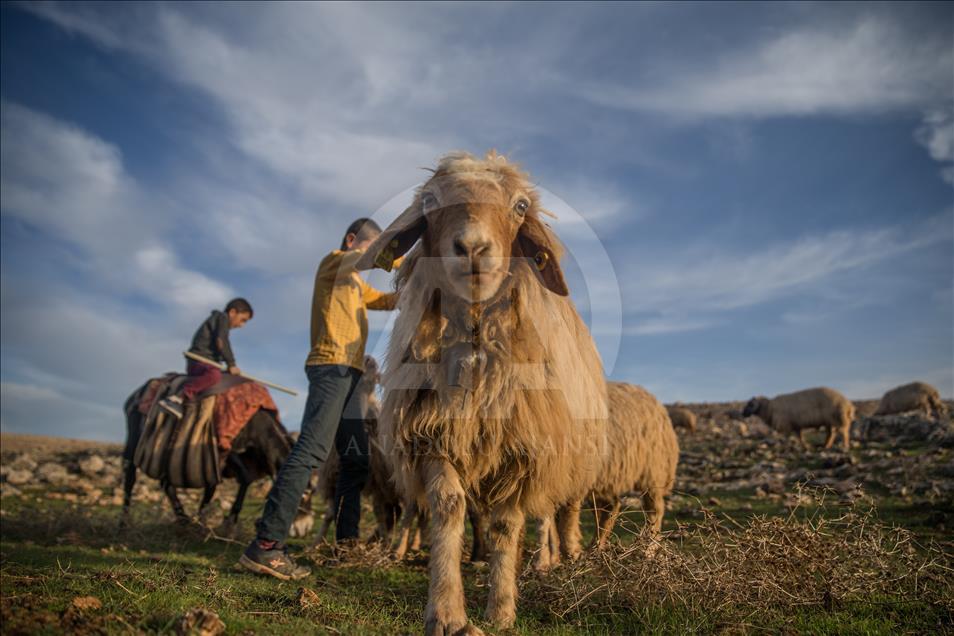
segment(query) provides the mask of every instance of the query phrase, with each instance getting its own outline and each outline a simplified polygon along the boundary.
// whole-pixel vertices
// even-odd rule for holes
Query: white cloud
[[[0,209],[3,215],[15,218],[81,249],[80,260],[92,279],[117,291],[160,295],[162,302],[170,302],[185,313],[223,302],[231,293],[229,287],[204,275],[181,266],[175,253],[157,238],[175,216],[174,210],[159,207],[124,170],[120,149],[77,127],[4,100],[0,117],[0,133],[3,139],[0,167]]]
[[[665,315],[694,316],[751,306],[808,288],[838,273],[867,267],[894,256],[940,242],[950,242],[950,213],[944,213],[914,228],[887,228],[862,231],[837,231],[786,242],[779,242],[754,250],[730,253],[697,246],[667,253],[665,259],[652,262],[628,261],[621,269],[638,273],[624,281],[623,297],[629,301],[626,313],[654,311]],[[707,319],[695,318],[687,323],[701,329]]]
[[[557,218],[552,222],[558,230],[584,221],[592,225],[606,225],[615,226],[620,223],[642,219],[649,215],[645,207],[636,203],[623,194],[617,186],[609,182],[604,182],[576,177],[571,177],[558,182],[559,192],[544,192],[543,203]]]
[[[137,283],[145,289],[153,290],[161,302],[170,301],[186,310],[197,312],[204,310],[211,306],[223,306],[233,294],[230,288],[200,273],[184,269],[178,264],[175,256],[168,248],[158,245],[146,245],[136,252],[134,259],[137,270],[134,274]]]
[[[667,79],[656,84],[637,87],[622,85],[593,85],[583,92],[584,97],[601,104],[618,108],[655,111],[684,116],[728,116],[743,115],[766,116],[880,111],[917,108],[951,98],[953,57],[949,39],[922,38],[883,18],[863,17],[847,27],[805,27],[782,33],[749,49],[737,49],[722,58],[703,62],[701,67],[668,69]]]
[[[630,336],[660,335],[701,330],[712,326],[714,322],[710,320],[705,320],[676,315],[663,315],[663,316],[627,322],[623,327],[623,334]]]
[[[936,161],[948,164],[954,161],[954,111],[949,105],[944,108],[936,108],[929,111],[924,115],[922,124],[915,132],[915,139],[927,149],[931,157]],[[954,184],[954,166],[946,165],[941,168],[942,178],[948,183]]]

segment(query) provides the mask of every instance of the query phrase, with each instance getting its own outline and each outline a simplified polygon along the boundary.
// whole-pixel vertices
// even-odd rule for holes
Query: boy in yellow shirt
[[[299,437],[273,484],[261,518],[257,523],[257,535],[238,562],[249,570],[287,580],[307,577],[311,569],[298,565],[288,554],[284,543],[313,470],[325,461],[334,443],[342,461],[335,497],[337,510],[336,533],[338,540],[357,538],[360,513],[360,494],[368,473],[368,442],[361,417],[341,417],[362,372],[368,328],[366,310],[389,310],[394,308],[398,294],[381,292],[367,284],[358,274],[355,265],[363,252],[380,233],[380,228],[372,219],[360,218],[349,226],[339,250],[332,251],[321,262],[316,275],[311,311],[311,349],[306,362],[309,390]]]

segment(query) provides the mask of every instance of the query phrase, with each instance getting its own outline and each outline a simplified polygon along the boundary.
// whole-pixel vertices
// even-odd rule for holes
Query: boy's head
[[[225,312],[228,316],[231,330],[243,327],[247,321],[253,317],[254,312],[249,302],[243,298],[236,298],[228,302],[225,308]]]
[[[341,248],[344,251],[367,248],[381,232],[381,228],[374,220],[367,218],[360,218],[352,222],[348,228],[342,241]]]

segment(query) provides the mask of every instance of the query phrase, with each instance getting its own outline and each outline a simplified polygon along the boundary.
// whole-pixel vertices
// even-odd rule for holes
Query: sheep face
[[[749,417],[755,415],[755,416],[764,417],[765,409],[768,403],[768,399],[763,396],[758,396],[750,399],[744,408],[742,413],[743,417]]]
[[[441,160],[432,177],[419,189],[411,206],[378,237],[358,264],[360,270],[376,264],[388,269],[393,259],[407,252],[419,238],[422,242],[422,257],[438,260],[439,280],[434,281],[441,289],[471,303],[485,303],[496,297],[506,279],[513,274],[517,260],[528,262],[542,284],[557,294],[566,295],[568,291],[559,264],[559,243],[539,217],[543,211],[538,195],[526,175],[492,151],[482,160],[463,153],[449,155]]]
[[[508,193],[499,188],[487,187],[476,181],[449,179],[444,188],[440,188],[434,183],[429,183],[429,189],[422,193],[422,200],[428,220],[428,236],[432,251],[430,257],[438,257],[444,278],[444,288],[461,298],[473,302],[483,302],[492,299],[509,273],[510,249],[530,205],[530,199],[523,191],[512,194],[513,204],[507,203]],[[445,204],[441,202],[440,190],[450,190],[452,200],[461,199],[467,202]]]

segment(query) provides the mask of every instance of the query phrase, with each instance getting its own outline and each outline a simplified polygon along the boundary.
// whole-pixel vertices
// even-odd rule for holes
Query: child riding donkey
[[[208,318],[200,325],[193,338],[189,352],[217,362],[225,362],[228,373],[238,376],[240,371],[236,364],[229,339],[229,330],[242,328],[253,316],[254,312],[249,302],[243,298],[235,298],[228,303],[223,311],[213,310]],[[197,395],[219,383],[222,378],[222,370],[216,366],[190,359],[187,366],[188,380],[183,384],[180,394],[174,395],[160,401],[159,406],[177,417],[183,417],[184,408],[195,408]]]

